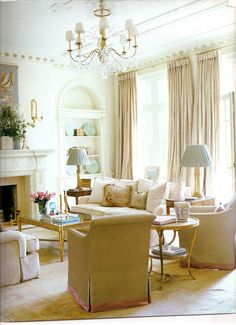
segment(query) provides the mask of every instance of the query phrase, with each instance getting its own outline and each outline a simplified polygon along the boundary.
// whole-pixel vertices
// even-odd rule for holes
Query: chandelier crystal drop
[[[70,56],[72,67],[83,74],[89,70],[100,74],[105,77],[109,75],[113,75],[119,72],[124,72],[133,66],[135,62],[133,59],[137,52],[137,31],[131,19],[127,19],[125,23],[125,30],[121,31],[117,31],[115,27],[109,27],[106,17],[111,16],[111,10],[106,8],[103,0],[99,0],[99,4],[97,9],[93,11],[93,15],[99,18],[98,31],[95,32],[91,31],[85,31],[81,22],[78,22],[75,27],[75,38],[72,31],[66,31],[66,39],[68,42],[68,47],[67,51]],[[75,41],[75,48],[72,48],[72,42]]]

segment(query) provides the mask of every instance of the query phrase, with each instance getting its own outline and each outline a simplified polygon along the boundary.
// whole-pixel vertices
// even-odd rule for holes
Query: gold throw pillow
[[[132,186],[126,185],[128,186],[118,186],[109,184],[104,186],[104,199],[101,205],[103,206],[114,207],[112,206],[121,207],[129,207],[131,199],[131,196]]]
[[[147,197],[147,192],[135,192],[132,197],[130,207],[138,209],[144,210],[146,209]]]

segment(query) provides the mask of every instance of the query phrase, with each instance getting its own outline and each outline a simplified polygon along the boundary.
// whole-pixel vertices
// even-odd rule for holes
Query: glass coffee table
[[[31,219],[33,218],[19,216],[18,219],[18,230],[21,231],[22,229],[22,224],[27,224],[32,225],[54,231],[58,233],[58,238],[60,250],[60,260],[63,261],[64,259],[64,232],[68,230],[70,228],[75,228],[79,226],[80,229],[84,227],[87,228],[90,223],[93,217],[90,215],[84,215],[86,214],[80,215],[78,213],[78,218],[72,218],[74,219],[67,222],[63,222],[63,223],[52,218],[55,217],[59,217],[60,219],[60,215],[42,217],[41,219],[37,218]],[[74,215],[68,215],[71,216],[76,216]]]

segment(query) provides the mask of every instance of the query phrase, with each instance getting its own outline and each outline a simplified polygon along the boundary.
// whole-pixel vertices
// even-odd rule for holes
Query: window
[[[144,177],[146,166],[160,166],[161,179],[166,179],[167,175],[167,156],[168,134],[168,91],[167,70],[164,68],[155,72],[137,76],[137,102],[138,116],[137,131],[138,137],[137,154],[137,158],[134,164],[134,178]]]
[[[236,66],[235,52],[229,52],[227,53],[222,53],[221,57],[220,66],[221,93],[220,110],[220,144],[219,142],[220,149],[218,181],[216,195],[224,202],[229,199],[233,192],[236,192],[236,124],[235,101],[236,81],[234,73]]]

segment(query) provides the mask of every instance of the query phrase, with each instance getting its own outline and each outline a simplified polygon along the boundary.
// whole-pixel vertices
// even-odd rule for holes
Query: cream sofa
[[[28,234],[25,234],[18,231],[9,230],[0,232],[0,287],[8,285],[12,285],[20,282],[39,277],[40,269],[39,256],[37,252],[39,249],[39,243],[38,239]]]
[[[178,183],[173,183],[169,182],[163,183],[156,183],[152,181],[143,179],[135,180],[120,180],[112,178],[97,178],[94,183],[91,195],[80,197],[79,200],[78,205],[71,206],[71,211],[80,214],[97,216],[106,215],[135,213],[136,214],[159,215],[166,214],[165,198],[173,199],[179,201],[184,200],[185,196],[189,196],[190,188],[185,186],[184,182]],[[132,186],[131,195],[131,204],[124,206],[103,206],[104,198],[104,190],[106,185],[111,184],[120,187]],[[146,203],[144,209],[137,208],[135,204],[132,204],[135,193],[146,193]]]

